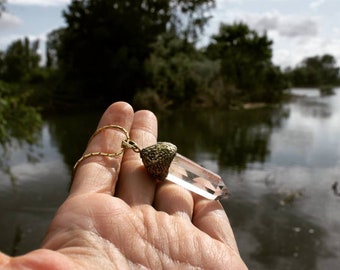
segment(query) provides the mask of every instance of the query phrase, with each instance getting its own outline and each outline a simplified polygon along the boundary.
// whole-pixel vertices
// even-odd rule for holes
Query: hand
[[[220,203],[216,201],[210,201],[195,195],[174,184],[165,181],[157,182],[150,178],[142,165],[139,154],[127,149],[122,156],[111,158],[98,156],[85,159],[78,166],[68,198],[59,209],[52,221],[43,243],[42,248],[19,257],[9,257],[0,253],[0,266],[10,269],[76,269],[247,269],[240,257],[229,221]],[[157,133],[157,119],[150,111],[141,111],[134,113],[130,105],[120,102],[110,106],[101,119],[99,127],[110,124],[120,125],[129,131],[131,138],[142,148],[156,143]],[[86,149],[86,153],[101,151],[111,153],[119,151],[124,135],[119,130],[105,129],[93,138]]]

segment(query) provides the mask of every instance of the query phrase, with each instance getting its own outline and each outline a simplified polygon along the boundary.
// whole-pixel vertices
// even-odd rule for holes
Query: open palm
[[[98,156],[85,159],[78,166],[69,197],[59,209],[51,223],[41,249],[17,258],[11,258],[0,254],[0,265],[16,268],[25,267],[36,269],[247,269],[239,255],[234,237],[227,217],[219,202],[206,200],[189,192],[174,184],[167,182],[157,182],[148,176],[141,162],[139,155],[130,150],[126,150],[123,156],[112,158]],[[154,115],[148,111],[141,111],[134,113],[130,105],[120,102],[110,106],[101,119],[99,127],[110,124],[116,124],[129,130],[131,138],[142,148],[156,143],[157,133],[157,121]],[[115,153],[119,151],[125,135],[115,129],[107,129],[95,136],[86,149],[86,153],[97,152]]]

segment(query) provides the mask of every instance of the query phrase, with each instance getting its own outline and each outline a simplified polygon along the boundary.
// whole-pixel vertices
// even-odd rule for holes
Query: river
[[[340,198],[336,191],[336,183],[340,181],[340,89],[336,89],[336,96],[320,97],[317,90],[307,89],[293,89],[292,92],[298,96],[288,103],[271,107],[248,110],[228,111],[219,110],[189,111],[179,111],[159,116],[159,140],[173,142],[178,146],[179,152],[221,175],[230,190],[231,196],[222,202],[235,232],[241,254],[250,269],[336,269],[340,264]],[[75,161],[81,154],[90,135],[95,128],[101,113],[84,113],[70,116],[63,115],[46,118],[34,144],[19,142],[13,139],[6,149],[0,148],[0,250],[9,254],[18,255],[39,247],[47,227],[56,210],[66,197],[69,189],[71,169]]]

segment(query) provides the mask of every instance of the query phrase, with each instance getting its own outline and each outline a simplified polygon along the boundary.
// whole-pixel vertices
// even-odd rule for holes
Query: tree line
[[[296,67],[283,70],[272,62],[272,42],[265,33],[259,33],[251,29],[245,23],[221,24],[219,32],[211,36],[209,44],[202,48],[198,48],[197,43],[210,17],[209,13],[215,6],[215,0],[164,0],[160,1],[148,0],[73,0],[62,13],[67,26],[50,32],[46,44],[46,62],[41,66],[41,57],[38,52],[39,42],[26,39],[14,41],[5,51],[0,53],[0,81],[10,87],[22,88],[22,93],[30,93],[29,102],[44,109],[57,108],[71,108],[75,106],[105,106],[116,100],[126,100],[140,107],[163,108],[182,106],[217,106],[232,107],[244,102],[277,102],[282,98],[283,90],[291,86],[339,85],[339,69],[333,56],[328,55],[306,58]]]

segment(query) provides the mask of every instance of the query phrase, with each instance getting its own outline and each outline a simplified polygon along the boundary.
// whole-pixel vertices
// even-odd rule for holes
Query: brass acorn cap
[[[167,142],[158,142],[158,143],[145,148],[140,151],[140,155],[142,159],[144,165],[146,169],[150,176],[156,179],[160,180],[164,180],[168,173],[169,167],[177,152],[177,148],[174,144]]]

